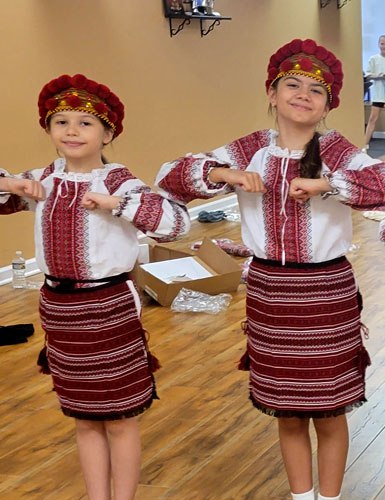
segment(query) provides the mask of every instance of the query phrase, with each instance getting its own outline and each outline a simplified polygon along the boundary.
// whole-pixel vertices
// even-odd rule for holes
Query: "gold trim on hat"
[[[105,122],[115,131],[116,125],[111,122],[106,115],[102,115],[95,110],[89,107],[81,106],[76,107],[72,107],[68,105],[60,105],[53,109],[54,110],[49,110],[46,115],[45,120],[46,126],[48,125],[47,123],[48,117],[52,115],[61,111],[74,111],[85,112],[93,115],[99,118]]]
[[[329,101],[332,102],[332,95],[331,86],[325,82],[325,80],[320,76],[313,73],[308,72],[301,70],[295,69],[284,72],[281,72],[274,78],[270,84],[270,87],[279,79],[285,76],[295,75],[299,75],[308,77],[313,79],[321,83],[326,89],[329,95]]]

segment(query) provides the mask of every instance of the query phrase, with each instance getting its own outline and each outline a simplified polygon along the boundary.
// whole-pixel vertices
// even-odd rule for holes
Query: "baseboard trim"
[[[230,195],[225,197],[204,203],[198,206],[189,208],[189,213],[191,220],[196,220],[200,211],[204,210],[209,211],[223,210],[223,211],[238,207],[237,196],[235,195]],[[10,283],[12,280],[12,269],[11,265],[0,268],[0,286]],[[26,261],[26,276],[28,277],[39,273],[40,271],[37,265],[35,257]],[[139,239],[145,238],[145,234],[140,234]]]
[[[375,139],[385,139],[385,132],[381,131],[375,131],[372,136]]]

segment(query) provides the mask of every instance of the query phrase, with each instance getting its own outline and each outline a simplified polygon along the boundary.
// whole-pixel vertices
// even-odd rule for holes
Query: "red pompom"
[[[330,68],[332,72],[336,74],[337,73],[342,73],[342,65],[341,61],[337,60],[336,61]]]
[[[343,72],[339,73],[335,73],[334,75],[334,79],[336,83],[340,83],[342,88],[343,76],[344,78]]]
[[[60,89],[65,89],[70,87],[71,85],[71,77],[68,75],[62,75],[55,80],[57,80],[57,84]]]
[[[339,95],[340,92],[342,87],[342,83],[336,83],[336,82],[332,85],[331,90],[333,95]]]
[[[110,94],[111,93],[109,88],[106,86],[102,84],[99,85],[98,94],[97,94],[100,98],[104,99],[108,99],[107,98]]]
[[[117,106],[116,106],[114,110],[118,115],[119,116],[124,116],[124,106],[122,102],[119,102]]]
[[[57,79],[53,79],[55,80],[51,80],[47,85],[48,89],[51,93],[51,94],[55,94],[59,92],[60,91],[60,87],[58,85]]]
[[[279,74],[279,70],[276,68],[271,68],[268,73],[268,78],[272,80],[274,80],[277,76]]]
[[[314,54],[317,48],[317,44],[313,41],[315,40],[307,39],[302,42],[302,51],[306,54],[310,54],[308,55]]]
[[[52,94],[53,93],[49,90],[48,85],[45,85],[41,91],[39,95],[39,97],[44,98],[49,98]]]
[[[118,121],[118,116],[115,112],[111,111],[109,113],[108,111],[108,116],[109,120],[113,123],[116,123],[117,119]]]
[[[107,113],[108,109],[105,103],[101,102],[99,102],[94,105],[95,110],[100,114],[103,115]]]
[[[82,103],[80,98],[76,95],[70,95],[70,96],[66,98],[67,104],[72,107],[77,107],[81,106]]]
[[[330,107],[331,109],[336,108],[339,106],[340,102],[339,97],[334,95],[333,94],[332,101]]]
[[[323,74],[323,78],[325,82],[326,83],[330,85],[331,84],[334,82],[334,77],[331,73],[327,72],[324,72]]]
[[[287,57],[290,57],[293,53],[291,49],[291,45],[289,42],[279,49],[283,52],[282,53]]]
[[[96,82],[92,80],[88,80],[85,88],[87,92],[88,92],[97,96],[99,88],[99,84]]]
[[[287,59],[288,60],[283,61],[280,68],[281,68],[282,71],[286,72],[290,71],[293,67],[293,65],[291,61]]]
[[[300,52],[302,47],[302,40],[298,39],[295,39],[290,42],[290,47],[292,54],[296,54]]]
[[[282,61],[278,61],[276,54],[273,54],[270,58],[269,62],[268,67],[274,67],[278,66],[278,64]]]
[[[77,74],[72,77],[71,82],[72,86],[78,89],[84,89],[86,86],[88,81],[86,77],[84,75],[80,74]]]
[[[43,117],[39,119],[39,124],[44,128],[46,128],[45,117]]]
[[[328,55],[328,52],[326,48],[321,46],[318,46],[314,54],[314,55],[318,60],[323,61],[325,60]]]
[[[313,62],[308,58],[300,58],[298,61],[298,62],[303,70],[307,72],[311,71],[311,70],[313,66]]]
[[[115,134],[114,133],[115,137],[116,137],[121,134],[122,130],[123,132],[123,127],[121,123],[120,123],[116,125]]]
[[[330,68],[337,60],[335,56],[330,51],[325,59],[324,58],[324,63]]]
[[[120,103],[119,99],[115,94],[111,92],[108,98],[107,99],[107,103],[111,106],[113,107],[118,105],[119,101]]]
[[[277,63],[280,63],[288,57],[285,52],[281,49],[278,50],[275,55],[277,60]]]
[[[52,110],[56,108],[57,106],[57,100],[54,98],[49,98],[45,103],[45,108],[48,110]]]

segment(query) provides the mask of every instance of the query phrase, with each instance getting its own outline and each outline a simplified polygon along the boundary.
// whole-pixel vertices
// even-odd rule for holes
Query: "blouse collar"
[[[85,180],[91,180],[92,178],[106,176],[107,172],[115,168],[122,167],[118,164],[112,163],[105,164],[103,168],[94,169],[90,172],[85,173],[77,172],[65,172],[66,162],[65,158],[59,158],[54,161],[54,173],[60,177],[65,178],[69,180],[74,180],[78,181]]]

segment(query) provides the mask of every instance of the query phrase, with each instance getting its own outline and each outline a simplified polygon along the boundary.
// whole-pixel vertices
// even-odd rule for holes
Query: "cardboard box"
[[[135,277],[138,287],[146,292],[160,304],[164,306],[169,306],[182,287],[202,292],[213,295],[226,292],[236,291],[240,282],[242,270],[233,258],[227,254],[216,245],[209,238],[205,238],[201,246],[197,252],[191,253],[173,250],[157,244],[149,247],[149,262],[153,263],[157,262],[161,268],[161,262],[165,262],[169,268],[169,261],[177,259],[191,258],[211,274],[209,277],[183,280],[182,276],[178,281],[166,282],[153,274],[154,271],[144,269],[142,264],[138,266],[135,273]]]

